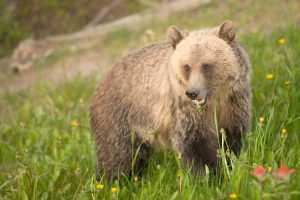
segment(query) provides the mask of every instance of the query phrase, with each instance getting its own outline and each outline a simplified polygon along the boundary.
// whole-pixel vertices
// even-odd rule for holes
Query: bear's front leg
[[[217,137],[213,136],[209,136],[205,137],[198,133],[194,135],[190,133],[186,133],[182,134],[178,134],[177,137],[174,137],[175,148],[178,154],[180,155],[182,164],[187,167],[191,168],[191,172],[196,176],[204,174],[204,168],[206,164],[213,172],[218,164],[217,150],[218,148],[218,142]]]
[[[241,91],[235,91],[229,99],[229,104],[228,102],[227,107],[221,114],[221,128],[224,128],[226,135],[226,139],[229,149],[233,151],[237,156],[239,155],[242,147],[242,140],[244,136],[248,133],[250,129],[251,119],[251,95],[250,90],[245,89]]]

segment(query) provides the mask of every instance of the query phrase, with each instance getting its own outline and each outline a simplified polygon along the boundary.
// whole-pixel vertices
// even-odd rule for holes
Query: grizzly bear
[[[250,66],[247,55],[241,46],[235,40],[236,29],[233,23],[225,20],[220,26],[188,32],[184,32],[172,25],[167,31],[167,41],[149,45],[125,56],[116,63],[107,76],[97,87],[90,106],[90,122],[96,146],[96,152],[98,163],[98,175],[104,176],[109,180],[113,180],[120,174],[128,175],[139,170],[147,161],[154,149],[165,148],[173,150],[179,154],[183,165],[191,168],[192,173],[198,175],[205,165],[214,170],[218,163],[217,151],[219,147],[220,137],[218,133],[220,129],[225,130],[227,147],[236,154],[240,152],[243,136],[249,131],[251,114]]]

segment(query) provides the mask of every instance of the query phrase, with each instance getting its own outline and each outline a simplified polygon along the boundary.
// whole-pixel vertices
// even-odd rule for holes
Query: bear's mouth
[[[200,107],[202,107],[206,105],[207,101],[207,95],[203,98],[198,98],[194,100],[192,100],[195,105],[195,106]]]

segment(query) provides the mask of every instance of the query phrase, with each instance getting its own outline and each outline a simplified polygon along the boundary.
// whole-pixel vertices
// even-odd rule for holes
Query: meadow
[[[0,199],[140,199],[296,199],[300,199],[300,90],[300,58],[299,54],[300,46],[300,27],[294,23],[288,21],[283,28],[274,27],[267,33],[266,29],[259,28],[247,29],[242,28],[237,38],[243,45],[248,53],[253,67],[251,84],[253,93],[252,130],[247,136],[246,141],[239,158],[230,153],[220,149],[219,155],[222,162],[217,175],[210,174],[208,168],[204,177],[195,179],[189,172],[189,170],[181,167],[178,157],[171,151],[158,151],[152,155],[147,166],[142,173],[130,178],[124,176],[112,183],[96,180],[95,172],[96,160],[93,141],[89,124],[88,108],[91,97],[97,83],[103,78],[103,73],[88,78],[79,76],[70,81],[64,81],[55,86],[47,83],[40,83],[25,91],[4,94],[0,100]],[[218,5],[212,4],[195,13],[195,17],[191,23],[191,14],[183,18],[174,15],[168,22],[153,22],[151,26],[157,35],[163,35],[168,24],[179,24],[189,29],[203,27],[209,24],[217,25],[227,18],[231,19],[234,14],[226,13],[214,19],[208,19],[211,12]],[[120,54],[111,51],[122,51],[128,41],[133,44],[132,49],[139,46],[136,36],[141,32],[117,31],[106,37],[106,42],[112,42],[109,52],[115,57]],[[257,6],[250,11],[257,15],[262,7]],[[291,4],[288,8],[292,13],[295,8]],[[231,162],[232,170],[226,164],[227,160]],[[245,15],[239,22],[247,21]],[[232,11],[238,10],[238,7],[231,7]],[[196,21],[204,18],[203,22]],[[273,16],[278,14],[272,11]],[[161,40],[164,36],[158,36]]]

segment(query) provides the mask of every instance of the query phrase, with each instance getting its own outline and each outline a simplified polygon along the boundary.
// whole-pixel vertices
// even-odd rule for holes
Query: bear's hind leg
[[[145,143],[139,138],[138,139],[137,134],[134,134],[134,138],[130,133],[119,137],[113,137],[108,139],[111,139],[101,143],[101,147],[97,145],[98,167],[98,177],[104,177],[106,180],[113,181],[121,175],[125,175],[127,176],[138,173],[141,168],[146,164],[151,153],[151,149],[149,145]]]

